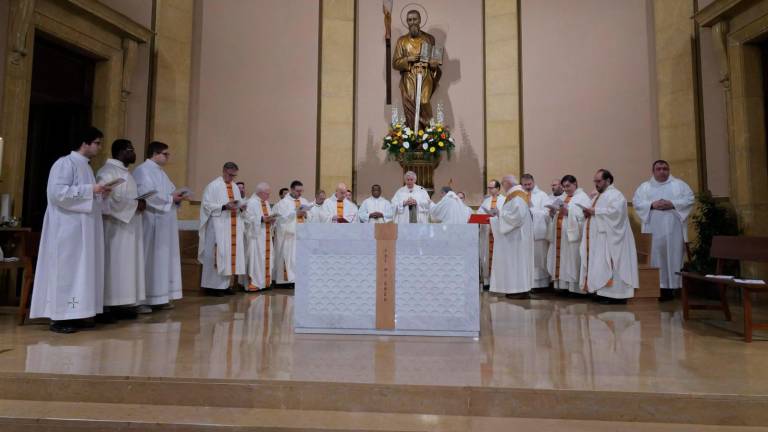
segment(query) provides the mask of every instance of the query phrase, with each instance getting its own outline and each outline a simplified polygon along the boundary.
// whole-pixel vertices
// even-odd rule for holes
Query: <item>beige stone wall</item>
[[[542,188],[548,191],[551,180],[567,174],[575,175],[585,190],[592,190],[592,177],[597,168],[611,169],[616,179],[616,186],[630,199],[636,187],[650,177],[650,165],[658,153],[658,146],[653,65],[653,12],[647,0],[523,0],[521,5],[522,21],[522,69],[524,152],[525,171],[533,173]]]
[[[200,0],[195,14],[190,112],[190,144],[188,181],[198,197],[204,186],[221,172],[221,165],[228,160],[236,161],[241,168],[240,178],[252,187],[259,181],[269,181],[276,196],[278,188],[297,178],[303,181],[306,189],[311,192],[315,187],[317,138],[318,49],[319,2],[315,0],[226,0]]]

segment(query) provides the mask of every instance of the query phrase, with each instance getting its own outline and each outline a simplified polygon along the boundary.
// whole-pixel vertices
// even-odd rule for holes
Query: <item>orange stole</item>
[[[238,209],[234,209],[230,211],[230,218],[231,226],[230,230],[231,234],[231,270],[233,275],[237,274],[236,273],[236,257],[237,235],[237,213]],[[228,198],[230,201],[234,201],[234,196],[232,182],[226,184]]]
[[[337,218],[343,218],[344,205],[344,201],[339,201],[337,200],[336,210],[337,214]]]
[[[519,197],[523,199],[526,203],[526,204],[530,205],[530,196],[531,195],[526,192],[520,190],[516,190],[506,195],[506,201],[509,201],[515,198],[515,197]]]
[[[490,258],[488,260],[489,276],[492,269],[493,251],[494,241],[494,237],[492,232],[489,228],[489,253],[488,257]],[[491,204],[490,209],[497,209],[497,196],[493,196],[491,200]]]
[[[270,269],[271,257],[271,223],[267,222],[265,224],[265,288],[271,286],[271,273]],[[265,201],[261,199],[261,208],[263,217],[269,217],[269,212]]]
[[[561,210],[558,213],[556,228],[556,265],[555,280],[559,280],[560,261],[561,261],[560,255],[561,253],[561,240],[562,234],[563,214]],[[568,207],[567,206],[570,201],[572,197],[566,196],[564,202],[564,206]]]

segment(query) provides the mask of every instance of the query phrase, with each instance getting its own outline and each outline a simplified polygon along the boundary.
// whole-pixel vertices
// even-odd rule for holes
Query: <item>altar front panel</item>
[[[298,333],[329,333],[473,336],[479,335],[478,230],[476,225],[412,224],[398,226],[398,237],[396,243],[395,289],[395,330],[381,330],[376,328],[376,243],[373,224],[302,224],[297,231],[297,260],[294,329]]]

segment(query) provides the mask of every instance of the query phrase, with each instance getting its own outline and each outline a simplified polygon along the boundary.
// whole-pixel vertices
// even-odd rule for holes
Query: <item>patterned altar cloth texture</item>
[[[395,324],[392,330],[376,329],[377,303],[377,241],[374,234],[375,224],[301,224],[297,230],[296,281],[294,319],[296,333],[460,336],[479,337],[480,319],[480,305],[478,245],[478,225],[406,224],[397,226],[394,303]]]

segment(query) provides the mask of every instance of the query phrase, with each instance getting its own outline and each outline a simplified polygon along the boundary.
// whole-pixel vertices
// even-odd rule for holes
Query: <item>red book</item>
[[[491,215],[487,214],[472,214],[469,219],[467,223],[474,224],[489,224],[490,222]]]

